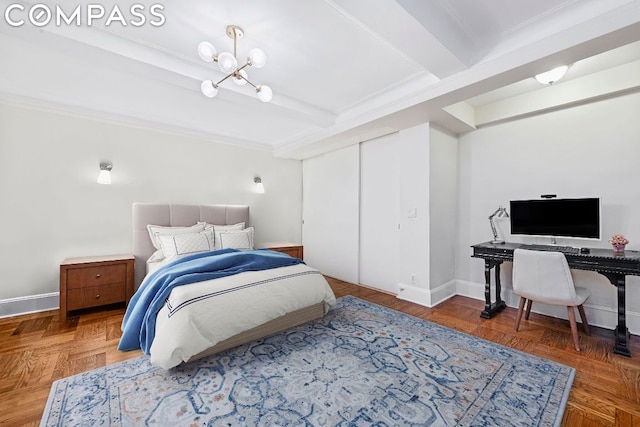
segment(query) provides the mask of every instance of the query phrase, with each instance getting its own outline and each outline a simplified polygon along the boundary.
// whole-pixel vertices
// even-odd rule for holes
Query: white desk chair
[[[513,260],[513,290],[520,298],[518,313],[515,326],[516,331],[518,331],[524,308],[525,302],[527,303],[525,320],[528,320],[533,301],[549,304],[567,306],[569,320],[576,350],[580,350],[574,307],[577,306],[579,311],[585,333],[590,336],[589,328],[584,310],[583,304],[590,295],[588,289],[575,286],[571,272],[564,254],[557,252],[515,249]]]

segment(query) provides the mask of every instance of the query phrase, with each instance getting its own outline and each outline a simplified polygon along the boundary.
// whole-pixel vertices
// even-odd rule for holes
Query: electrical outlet
[[[416,276],[415,274],[411,274],[410,278],[411,284],[415,284],[416,282]]]

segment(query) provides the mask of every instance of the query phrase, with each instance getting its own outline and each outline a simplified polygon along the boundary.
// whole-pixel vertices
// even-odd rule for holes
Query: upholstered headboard
[[[244,222],[249,227],[249,206],[243,205],[190,205],[168,204],[133,203],[133,254],[135,258],[135,288],[137,289],[146,274],[146,262],[155,250],[151,242],[147,228],[148,224],[164,226],[190,226],[199,221],[204,221],[211,224],[226,225]]]

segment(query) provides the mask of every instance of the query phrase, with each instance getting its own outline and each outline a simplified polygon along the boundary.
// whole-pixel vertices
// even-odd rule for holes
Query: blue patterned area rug
[[[536,357],[346,295],[325,318],[255,342],[167,371],[152,366],[145,356],[55,381],[40,425],[167,426],[371,426],[552,426],[560,424],[575,372],[573,368]]]

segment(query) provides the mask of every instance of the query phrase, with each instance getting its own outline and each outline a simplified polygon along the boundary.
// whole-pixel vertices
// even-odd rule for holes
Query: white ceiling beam
[[[388,0],[324,0],[333,6],[340,12],[374,36],[382,43],[393,47],[395,51],[399,53],[416,65],[440,79],[466,69],[466,65],[396,1]]]
[[[621,94],[640,90],[640,60],[631,63],[564,82],[559,82],[531,92],[481,106],[475,109],[475,124],[479,127],[551,111],[608,97],[617,96]]]
[[[465,124],[469,127],[469,131],[476,129],[476,112],[474,107],[469,104],[465,102],[460,102],[443,108],[444,111],[448,113],[455,118]]]
[[[444,113],[445,121],[454,125],[450,131],[463,133],[470,130],[469,125],[444,112],[443,108],[495,89],[530,77],[537,72],[546,70],[549,64],[558,62],[568,63],[637,41],[640,33],[640,1],[636,0],[633,3],[609,13],[605,21],[585,22],[580,25],[571,27],[551,40],[539,40],[526,48],[520,49],[489,61],[480,63],[469,69],[387,103],[381,103],[378,108],[365,111],[359,116],[344,112],[337,120],[335,125],[312,134],[308,134],[294,140],[287,140],[277,144],[274,151],[279,157],[288,157],[290,153],[295,158],[304,155],[303,145],[308,144],[316,146],[315,142],[338,139],[343,132],[368,124],[373,125],[386,117],[400,111],[406,111],[423,104],[428,104],[431,115],[437,123]],[[429,117],[425,116],[424,122],[429,121]],[[348,120],[340,119],[349,116]]]

